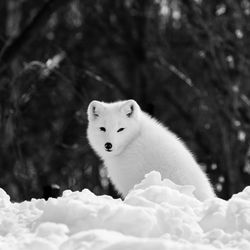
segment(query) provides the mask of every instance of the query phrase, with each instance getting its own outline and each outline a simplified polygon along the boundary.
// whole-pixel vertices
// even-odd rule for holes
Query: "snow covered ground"
[[[162,181],[159,172],[152,172],[130,192],[124,201],[106,196],[96,196],[88,190],[77,192],[65,191],[62,197],[46,201],[42,199],[36,199],[19,203],[11,203],[9,197],[4,190],[0,189],[0,250],[14,250],[18,249],[25,250],[83,250],[88,249],[95,250],[139,250],[161,250],[165,249],[182,250],[239,249],[250,250],[250,187],[245,188],[243,192],[236,194],[228,201],[215,198],[202,203],[192,195],[193,187],[189,186],[179,186],[166,179]]]

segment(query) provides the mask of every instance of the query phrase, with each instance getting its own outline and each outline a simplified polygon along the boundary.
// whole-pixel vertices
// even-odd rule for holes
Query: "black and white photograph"
[[[243,250],[250,250],[250,0],[67,0],[0,0],[0,250]]]

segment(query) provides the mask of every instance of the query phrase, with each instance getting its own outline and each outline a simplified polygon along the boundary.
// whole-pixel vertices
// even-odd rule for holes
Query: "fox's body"
[[[194,193],[197,198],[201,200],[215,196],[214,192],[210,184],[208,179],[201,169],[190,152],[181,140],[176,137],[176,135],[140,109],[137,103],[132,100],[112,103],[106,103],[94,101],[90,103],[88,110],[89,126],[88,125],[87,135],[91,146],[102,159],[108,171],[109,177],[119,192],[124,196],[138,183],[144,178],[145,174],[153,170],[159,171],[163,178],[168,178],[177,184],[184,185],[192,185],[196,188]]]

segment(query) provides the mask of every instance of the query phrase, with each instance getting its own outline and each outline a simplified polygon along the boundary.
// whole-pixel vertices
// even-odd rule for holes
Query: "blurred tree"
[[[29,0],[1,0],[0,5],[0,116],[0,171],[1,175],[0,184],[11,196],[13,200],[23,200],[43,196],[43,187],[56,183],[63,190],[67,188],[74,190],[89,188],[98,194],[110,192],[115,196],[113,190],[108,184],[101,164],[88,145],[85,134],[87,123],[85,112],[88,103],[93,99],[108,101],[130,98],[136,99],[144,109],[161,120],[185,140],[211,178],[219,195],[226,199],[250,183],[249,114],[249,34],[250,0],[231,1],[133,0],[118,1],[104,0],[64,0],[45,0],[37,2]]]

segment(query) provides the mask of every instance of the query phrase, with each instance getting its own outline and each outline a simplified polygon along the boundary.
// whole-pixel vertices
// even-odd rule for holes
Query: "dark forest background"
[[[199,0],[55,0],[33,1],[29,0],[0,0],[0,187],[6,190],[13,201],[42,197],[45,186],[53,184],[60,185],[61,191],[66,189],[77,190],[88,188],[97,194],[115,194],[107,179],[100,161],[90,148],[86,139],[86,109],[89,102],[94,99],[106,101],[133,98],[141,105],[144,110],[155,116],[181,137],[191,149],[210,177],[219,196],[226,199],[250,184],[250,152],[249,141],[250,117],[250,0],[209,1]]]

